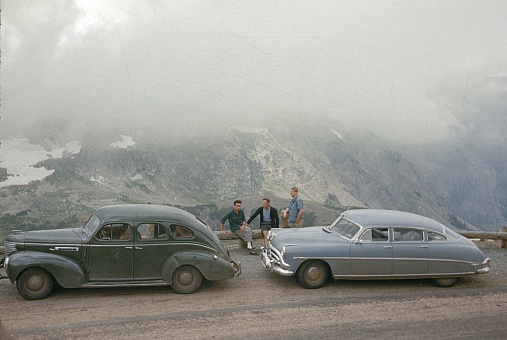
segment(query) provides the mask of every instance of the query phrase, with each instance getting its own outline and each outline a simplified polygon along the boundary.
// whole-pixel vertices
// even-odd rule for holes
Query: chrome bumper
[[[283,276],[293,276],[295,272],[283,268],[277,263],[275,259],[271,258],[269,253],[267,249],[264,247],[262,247],[262,262],[263,266],[271,271]]]
[[[5,266],[5,258],[1,258],[0,261],[0,269],[4,268]],[[1,272],[0,270],[0,279],[4,279],[8,278],[8,276],[3,274],[2,270]]]
[[[241,266],[241,262],[238,262],[234,261],[230,263],[234,270],[234,277],[239,277],[241,274],[242,270]],[[233,264],[234,262],[234,266]]]
[[[491,262],[490,258],[486,258],[482,263],[482,267],[481,268],[477,270],[477,274],[485,274],[489,272],[490,270],[490,262]]]

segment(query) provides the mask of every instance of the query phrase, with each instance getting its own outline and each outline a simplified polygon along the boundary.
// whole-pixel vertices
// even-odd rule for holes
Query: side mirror
[[[360,239],[356,239],[354,242],[354,244],[360,244],[361,245],[362,244],[362,240]]]

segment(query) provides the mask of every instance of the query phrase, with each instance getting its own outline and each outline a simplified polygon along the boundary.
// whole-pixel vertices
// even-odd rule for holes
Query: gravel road
[[[232,257],[242,262],[243,274],[238,278],[217,282],[206,282],[198,293],[187,295],[174,294],[169,287],[77,289],[56,289],[50,297],[37,301],[25,301],[17,293],[15,287],[7,280],[0,280],[0,320],[12,339],[145,339],[165,338],[184,339],[236,339],[241,338],[264,339],[332,339],[343,337],[350,339],[379,338],[412,339],[433,338],[454,339],[463,338],[504,339],[507,328],[507,251],[485,241],[477,243],[487,256],[492,258],[492,270],[489,274],[465,278],[452,288],[440,288],[433,286],[429,280],[370,281],[335,281],[318,290],[306,290],[300,287],[296,279],[279,276],[264,269],[260,263],[260,257],[251,255],[237,246],[237,241],[227,241]]]

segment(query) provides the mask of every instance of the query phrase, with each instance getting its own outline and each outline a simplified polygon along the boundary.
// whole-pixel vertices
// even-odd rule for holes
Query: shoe
[[[256,251],[252,250],[250,251],[250,255],[258,255],[258,253]]]

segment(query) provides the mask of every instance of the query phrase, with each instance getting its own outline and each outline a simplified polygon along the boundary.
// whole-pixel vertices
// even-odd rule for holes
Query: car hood
[[[327,232],[321,227],[294,228],[290,229],[272,229],[274,235],[270,241],[272,245],[278,248],[288,244],[295,245],[322,244],[330,243],[334,244],[341,243],[349,243],[350,241],[343,238],[333,232]]]
[[[81,244],[82,240],[80,236],[76,233],[74,229],[68,228],[70,229],[57,229],[49,230],[33,231],[29,231],[24,233],[24,239],[25,243],[52,243]]]

